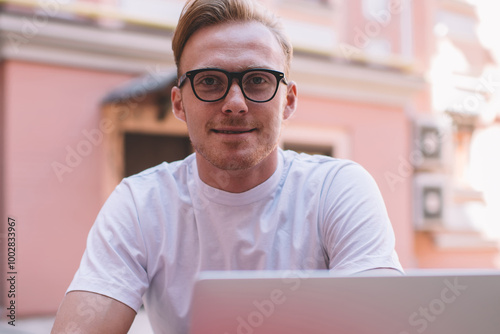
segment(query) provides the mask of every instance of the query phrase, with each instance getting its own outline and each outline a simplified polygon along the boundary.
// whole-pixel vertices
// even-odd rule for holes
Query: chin
[[[219,156],[212,159],[207,159],[211,164],[220,169],[228,171],[236,171],[249,169],[259,164],[263,159],[257,156],[249,155],[244,155],[240,156],[235,155],[228,157],[221,157]]]
[[[202,148],[195,150],[199,153],[212,165],[219,169],[229,171],[239,171],[251,169],[259,164],[271,154],[277,146],[277,144],[272,146],[261,147],[255,150],[242,150],[242,151],[222,153],[218,150],[205,150]]]

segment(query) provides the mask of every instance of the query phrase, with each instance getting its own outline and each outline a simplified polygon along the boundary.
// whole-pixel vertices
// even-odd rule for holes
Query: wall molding
[[[96,23],[85,23],[59,20],[48,18],[36,25],[35,17],[6,12],[0,14],[0,58],[10,60],[17,60],[98,70],[121,72],[136,75],[161,71],[175,67],[171,45],[171,30],[158,28],[153,31],[137,31],[120,28],[101,27]],[[298,53],[293,60],[292,69],[292,79],[299,83],[300,92],[309,96],[333,99],[339,99],[401,107],[406,106],[415,93],[421,91],[425,85],[424,78],[404,71],[384,67],[339,61],[329,57],[318,57],[305,53]]]
[[[390,106],[405,107],[411,102],[415,94],[423,90],[427,84],[423,77],[416,75],[384,68],[380,68],[333,61],[329,59],[320,59],[304,56],[299,56],[294,58],[292,66],[292,75],[291,79],[299,83],[299,92],[310,96],[386,105]]]
[[[95,24],[85,24],[63,21],[45,17],[46,21],[36,20],[36,16],[28,16],[9,13],[0,13],[0,55],[1,59],[27,61],[100,70],[115,71],[136,74],[144,73],[151,69],[170,67],[174,66],[169,31],[165,30],[159,34],[101,27]]]

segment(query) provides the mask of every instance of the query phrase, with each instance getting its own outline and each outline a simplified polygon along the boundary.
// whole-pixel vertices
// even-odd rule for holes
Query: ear
[[[295,111],[297,107],[298,98],[297,91],[297,85],[292,81],[288,83],[287,88],[287,92],[283,114],[283,120],[285,120],[291,117]]]
[[[176,118],[185,122],[186,122],[186,117],[183,105],[181,92],[179,87],[174,86],[171,91],[172,110]]]

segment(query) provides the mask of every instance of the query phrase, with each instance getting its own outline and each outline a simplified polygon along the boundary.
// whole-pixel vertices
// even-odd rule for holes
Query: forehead
[[[202,28],[194,33],[187,42],[183,51],[180,62],[180,67],[181,73],[198,68],[215,67],[233,71],[237,71],[254,67],[263,67],[283,71],[285,66],[285,55],[277,39],[271,31],[260,22],[238,22],[226,23]]]

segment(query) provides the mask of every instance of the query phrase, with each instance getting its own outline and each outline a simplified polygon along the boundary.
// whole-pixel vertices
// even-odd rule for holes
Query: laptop
[[[410,271],[404,276],[347,277],[325,271],[206,272],[202,273],[196,283],[193,293],[190,334],[333,334],[473,334],[500,334],[500,271]]]

